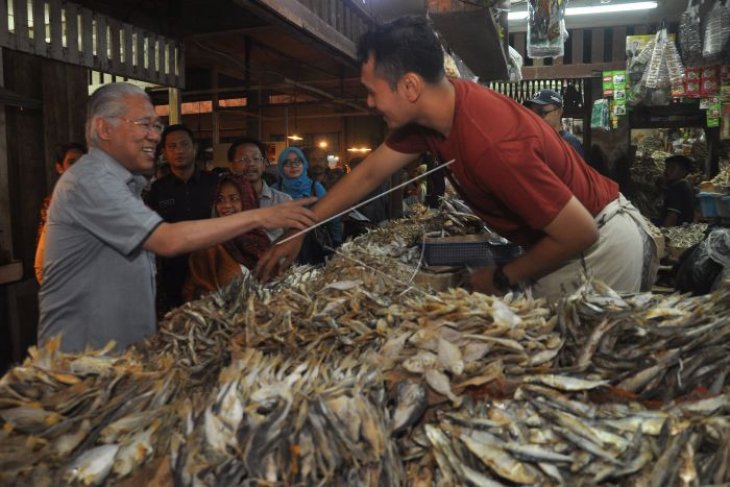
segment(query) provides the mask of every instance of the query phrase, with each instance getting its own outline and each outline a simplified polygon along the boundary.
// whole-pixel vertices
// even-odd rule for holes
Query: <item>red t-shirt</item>
[[[544,236],[542,229],[555,219],[573,194],[594,217],[610,202],[618,197],[619,189],[616,183],[593,170],[557,132],[532,111],[508,98],[472,82],[452,80],[455,91],[455,113],[451,132],[447,138],[430,129],[415,125],[406,126],[391,133],[386,142],[388,147],[401,153],[414,154],[429,150],[441,161],[457,160],[447,168],[450,178],[467,203],[493,230],[518,244],[528,246],[534,244]]]

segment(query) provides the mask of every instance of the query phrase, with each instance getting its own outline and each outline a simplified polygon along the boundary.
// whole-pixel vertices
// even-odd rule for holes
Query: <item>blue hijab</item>
[[[307,176],[308,168],[308,161],[302,151],[296,147],[290,147],[281,152],[278,158],[277,170],[280,177],[280,189],[295,199],[300,199],[312,195],[312,190],[313,180]],[[287,160],[287,156],[292,152],[296,154],[303,164],[302,173],[298,178],[294,179],[287,177],[284,172],[284,164]],[[319,193],[318,188],[315,187],[315,193]]]

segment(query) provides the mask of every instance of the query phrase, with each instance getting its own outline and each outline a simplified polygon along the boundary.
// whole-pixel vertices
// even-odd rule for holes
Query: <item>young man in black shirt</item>
[[[211,218],[214,195],[219,179],[216,174],[198,168],[195,163],[196,153],[196,146],[192,131],[183,124],[170,125],[163,131],[158,149],[170,167],[170,174],[154,182],[146,199],[148,206],[154,210],[168,223]],[[158,275],[158,291],[157,308],[160,316],[169,310],[182,304],[182,287],[188,272],[188,253],[169,258],[159,258]]]
[[[680,225],[684,223],[691,223],[694,219],[695,193],[690,183],[685,179],[691,170],[692,164],[692,160],[686,156],[676,155],[665,158],[664,183],[664,197],[661,211],[660,220],[661,225],[665,227],[670,227]]]

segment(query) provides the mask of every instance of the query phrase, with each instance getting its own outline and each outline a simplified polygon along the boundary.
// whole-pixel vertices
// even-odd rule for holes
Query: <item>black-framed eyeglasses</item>
[[[303,161],[299,158],[298,158],[291,160],[287,160],[283,163],[284,167],[298,167],[303,165]]]
[[[558,108],[553,108],[555,109],[541,110],[538,113],[539,116],[543,118],[547,116],[549,114],[558,110],[560,109]]]
[[[235,162],[245,164],[257,164],[263,162],[263,157],[261,156],[256,156],[248,157],[250,156],[245,156],[238,159],[234,159],[233,162]]]
[[[157,120],[142,119],[138,120],[133,120],[123,117],[114,117],[123,121],[144,129],[148,133],[155,131],[160,134],[164,131],[165,125],[161,121]]]

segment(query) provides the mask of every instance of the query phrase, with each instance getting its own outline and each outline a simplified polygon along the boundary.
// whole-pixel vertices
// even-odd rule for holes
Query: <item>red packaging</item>
[[[705,67],[702,72],[702,80],[700,88],[700,96],[704,97],[713,96],[718,94],[720,85],[719,67],[716,65],[714,66]]]
[[[702,73],[702,68],[687,68],[685,72],[685,80],[684,84],[685,90],[684,96],[689,97],[700,97],[700,92]]]

